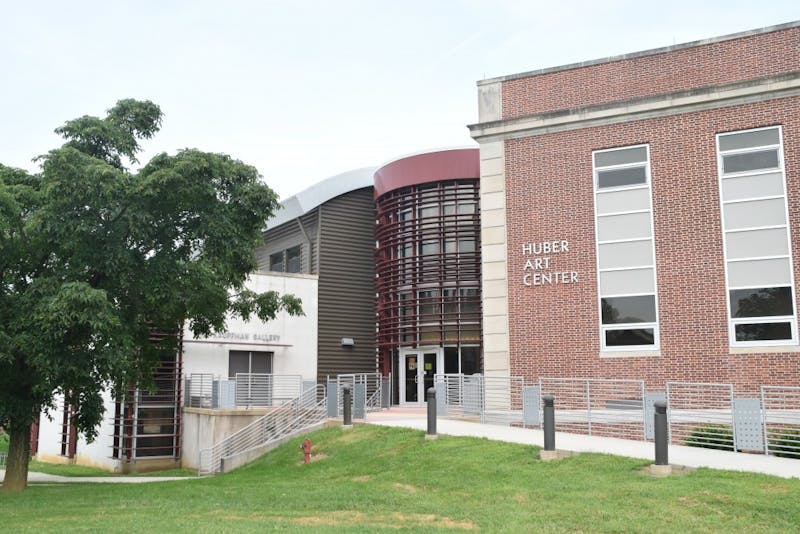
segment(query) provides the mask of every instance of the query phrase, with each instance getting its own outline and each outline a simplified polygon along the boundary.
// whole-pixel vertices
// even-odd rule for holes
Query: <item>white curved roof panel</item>
[[[283,200],[275,215],[266,221],[266,228],[273,228],[299,217],[330,200],[345,193],[366,187],[374,187],[374,173],[377,167],[364,167],[329,177],[315,184],[303,191]]]

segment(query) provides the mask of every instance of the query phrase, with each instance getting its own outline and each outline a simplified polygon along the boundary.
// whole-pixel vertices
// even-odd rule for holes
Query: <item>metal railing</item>
[[[301,395],[303,391],[303,380],[301,375],[287,375],[244,373],[236,373],[235,378],[236,383],[235,390],[235,399],[236,406],[255,407],[268,407],[277,405],[287,400],[295,398]]]
[[[269,407],[278,405],[287,400],[298,397],[304,390],[316,386],[304,382],[300,375],[285,375],[238,373],[234,379],[225,378],[206,373],[192,373],[186,376],[185,387],[185,405],[189,407],[219,409],[262,407]]]
[[[709,448],[735,450],[735,433],[733,407],[734,403],[732,384],[670,382],[666,382],[667,410],[670,440],[674,443]]]
[[[440,417],[480,418],[483,423],[538,427],[542,424],[542,396],[548,394],[555,397],[555,420],[558,431],[641,440],[653,440],[653,405],[656,400],[666,400],[670,440],[676,444],[708,448],[762,453],[800,459],[800,387],[778,386],[760,386],[760,396],[735,397],[733,384],[677,382],[667,382],[663,392],[646,391],[644,381],[627,379],[541,378],[531,384],[518,377],[486,377],[481,375],[437,374],[435,380]]]
[[[800,458],[800,387],[774,386],[761,386],[761,405],[763,409],[763,437],[766,453],[781,456],[793,458]]]
[[[384,378],[380,373],[360,373],[356,374],[343,374],[327,377],[328,386],[333,386],[332,394],[336,396],[336,409],[334,414],[332,409],[328,416],[335,417],[343,412],[343,390],[345,386],[350,387],[353,411],[353,417],[357,419],[363,419],[368,412],[378,411],[382,409],[384,394],[383,390]]]
[[[556,428],[561,431],[620,437],[631,439],[645,439],[645,424],[644,407],[645,389],[644,382],[640,380],[632,380],[565,378],[543,378],[539,378],[540,394],[552,394],[555,399],[555,414]]]
[[[320,385],[305,391],[299,396],[273,408],[268,413],[217,443],[212,447],[200,451],[200,474],[211,474],[225,471],[225,462],[234,460],[248,454],[254,454],[270,445],[323,422],[326,418],[325,402],[326,403],[324,388]]]

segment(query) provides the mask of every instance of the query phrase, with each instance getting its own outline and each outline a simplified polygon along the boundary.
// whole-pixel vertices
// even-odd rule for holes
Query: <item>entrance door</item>
[[[441,348],[421,349],[404,351],[400,355],[400,404],[425,402],[425,391],[434,385],[434,378],[439,369],[443,369],[443,352]]]

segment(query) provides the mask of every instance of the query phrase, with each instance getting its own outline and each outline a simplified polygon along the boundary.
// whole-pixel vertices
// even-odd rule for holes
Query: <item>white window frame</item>
[[[715,137],[715,145],[717,157],[718,183],[720,206],[720,218],[722,237],[726,290],[725,298],[728,326],[729,344],[730,348],[747,347],[768,347],[794,345],[798,345],[797,309],[794,267],[792,253],[792,245],[783,144],[783,130],[781,125],[717,133]],[[740,318],[732,318],[730,295],[732,290],[753,289],[768,287],[786,287],[789,286],[792,299],[793,315]],[[773,256],[758,256],[729,259],[727,247],[727,234],[731,233],[786,228],[788,254]],[[783,198],[785,224],[777,225],[741,228],[725,230],[724,209],[726,205],[757,200],[778,199]],[[760,260],[761,259],[788,259],[790,272],[789,284],[765,285],[731,286],[729,282],[729,263],[744,261]],[[730,178],[770,174],[781,172],[783,183],[783,195],[756,196],[725,201],[723,193],[723,180]],[[762,151],[773,148],[778,150],[778,167],[731,173],[723,173],[723,157],[728,155]],[[735,326],[741,324],[784,323],[790,322],[791,339],[747,341],[736,341]],[[772,129],[778,129],[778,144],[766,145],[721,151],[720,146],[720,138],[728,135],[745,133]]]
[[[595,239],[597,286],[597,308],[600,339],[600,352],[636,352],[660,350],[660,342],[658,286],[655,252],[655,240],[651,178],[650,151],[649,144],[639,144],[592,151],[594,203]],[[644,184],[636,184],[599,188],[599,171],[604,171],[628,168],[641,167],[643,162],[630,163],[597,167],[595,163],[597,154],[644,147],[646,149],[645,180]],[[602,299],[607,298],[654,295],[655,315],[655,322],[624,323],[604,325],[602,321]],[[606,268],[600,269],[600,246],[605,244],[640,241],[651,240],[651,263],[646,265]],[[628,271],[652,267],[654,280],[653,293],[619,293],[604,295],[601,289],[601,273],[615,271]],[[637,213],[649,213],[650,236],[625,239],[618,239],[599,241],[599,221],[601,217],[635,214]],[[648,192],[648,208],[611,212],[598,214],[598,196],[606,193],[645,188]],[[617,345],[607,346],[606,341],[606,332],[617,330],[632,330],[634,329],[653,329],[653,344],[639,345]]]

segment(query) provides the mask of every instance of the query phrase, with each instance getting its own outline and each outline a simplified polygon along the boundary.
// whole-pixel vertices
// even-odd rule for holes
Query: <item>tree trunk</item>
[[[28,469],[30,457],[30,437],[31,423],[29,422],[21,427],[15,427],[9,430],[10,436],[9,448],[6,467],[5,478],[2,487],[3,491],[12,492],[21,491],[27,488]]]

